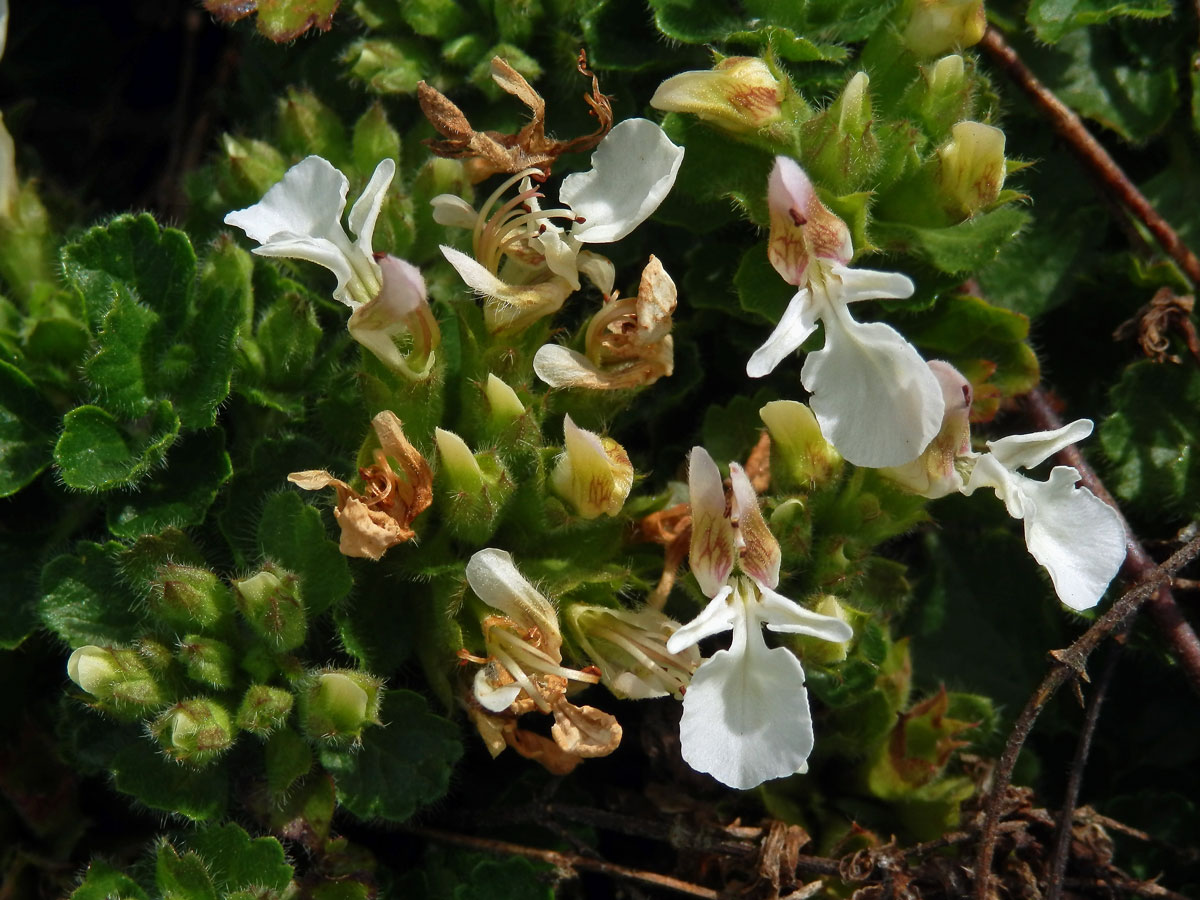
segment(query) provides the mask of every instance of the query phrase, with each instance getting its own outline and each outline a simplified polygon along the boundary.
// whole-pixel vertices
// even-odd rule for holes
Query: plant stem
[[[1016,52],[993,26],[989,26],[979,46],[995,64],[1005,71],[1050,121],[1055,130],[1099,181],[1134,216],[1143,223],[1166,253],[1176,262],[1194,285],[1200,284],[1200,261],[1179,236],[1124,173],[1115,161],[1088,130],[1078,115],[1057,98],[1025,65]]]

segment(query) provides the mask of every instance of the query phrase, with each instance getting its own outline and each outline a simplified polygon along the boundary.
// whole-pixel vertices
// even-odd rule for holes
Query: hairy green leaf
[[[1106,2],[1102,0],[1031,0],[1026,13],[1027,21],[1034,29],[1039,40],[1048,43],[1055,43],[1070,31],[1088,26],[1102,24],[1118,17],[1128,17],[1146,19],[1156,19],[1170,16],[1174,10],[1171,0],[1128,0],[1124,2]]]
[[[139,598],[122,582],[117,564],[117,556],[124,548],[114,541],[104,545],[85,541],[79,544],[75,554],[58,556],[47,564],[42,574],[40,615],[44,625],[74,648],[88,644],[109,645],[131,643],[139,634],[140,615],[137,610]]]
[[[328,539],[320,512],[304,502],[294,490],[273,495],[263,509],[258,531],[258,539],[263,555],[300,576],[301,594],[306,609],[311,616],[322,612],[343,599],[350,592],[352,581],[346,559],[340,552],[337,543]]]
[[[170,401],[162,400],[143,420],[129,427],[124,427],[107,411],[97,406],[80,406],[68,413],[63,419],[63,430],[54,449],[54,459],[60,469],[64,483],[73,488],[92,491],[105,490],[137,483],[163,461],[180,428],[180,422]]]
[[[54,414],[48,402],[31,380],[15,367],[0,360],[0,497],[10,496],[34,480],[49,465],[53,444]]]

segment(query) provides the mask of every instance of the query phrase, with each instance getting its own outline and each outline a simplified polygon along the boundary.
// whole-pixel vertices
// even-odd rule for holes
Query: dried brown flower
[[[375,464],[359,470],[365,487],[363,494],[324,470],[313,470],[291,473],[287,480],[306,490],[336,489],[338,502],[334,515],[341,529],[340,550],[344,555],[378,560],[391,547],[414,538],[416,534],[409,525],[432,503],[432,473],[426,461],[404,435],[401,422],[391,411],[384,410],[371,421],[382,447],[374,451]],[[399,464],[401,473],[392,469],[391,460]]]
[[[545,135],[545,102],[521,75],[499,56],[491,60],[491,77],[502,90],[516,97],[531,110],[531,120],[517,134],[475,130],[463,112],[447,97],[423,81],[418,84],[418,98],[422,111],[445,140],[425,140],[433,153],[442,157],[468,160],[467,169],[472,182],[477,183],[497,173],[517,173],[529,168],[537,168],[548,175],[556,159],[564,153],[588,151],[596,147],[614,124],[610,98],[600,92],[596,76],[587,68],[586,55],[581,50],[578,61],[578,72],[592,79],[592,90],[583,97],[598,121],[598,128],[590,134],[565,141],[551,139]]]

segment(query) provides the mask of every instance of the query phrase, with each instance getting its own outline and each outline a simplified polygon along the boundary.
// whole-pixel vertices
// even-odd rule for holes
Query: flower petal
[[[438,224],[472,230],[477,222],[478,214],[474,207],[461,197],[453,194],[441,194],[432,198],[431,202],[433,219]]]
[[[373,231],[388,188],[394,176],[396,165],[392,158],[384,158],[377,165],[370,180],[350,211],[348,222],[350,230],[356,237],[355,246],[361,250],[368,259],[372,257],[372,245]]]
[[[694,769],[709,774],[726,785],[745,790],[771,779],[784,777],[803,770],[813,746],[814,738],[803,669],[797,658],[784,648],[768,649],[757,626],[747,630],[744,623],[735,630],[734,646],[704,661],[696,671],[684,697],[680,733],[683,759]],[[740,642],[736,631],[743,631]]]
[[[834,315],[825,317],[825,345],[821,350],[809,354],[801,372],[802,383],[813,395],[809,403],[826,437],[851,464],[868,467],[900,466],[916,458],[940,430],[945,407],[940,384],[920,355],[897,331],[882,323],[862,324],[854,321],[843,304],[833,302]]]
[[[635,118],[622,121],[601,141],[592,157],[592,169],[585,173],[576,173],[565,177],[560,190],[560,199],[586,220],[572,228],[572,236],[584,243],[607,243],[622,239],[657,209],[673,185],[685,150],[672,143],[660,126],[646,119]]]
[[[586,356],[561,345],[547,344],[539,348],[534,357],[533,366],[535,372],[542,381],[555,388],[581,388],[604,389],[608,387],[607,378]]]
[[[692,533],[689,551],[690,566],[705,596],[714,597],[724,587],[732,570],[736,552],[735,535],[732,525],[725,512],[725,494],[719,470],[707,452],[701,447],[694,447],[689,458],[688,480],[692,520]]]
[[[988,442],[987,447],[1002,466],[1013,471],[1019,468],[1033,468],[1068,446],[1089,436],[1094,428],[1090,419],[1078,419],[1053,431],[1011,436]]]
[[[852,640],[854,633],[852,627],[842,619],[808,610],[795,602],[760,584],[760,600],[756,611],[759,621],[763,622],[770,631],[781,633],[794,633],[807,635],[838,643]]]
[[[830,272],[841,280],[842,288],[839,298],[846,303],[875,299],[907,299],[916,291],[913,282],[906,276],[899,273],[885,272],[841,266],[832,266]]]
[[[767,525],[762,515],[757,495],[742,467],[736,461],[729,464],[733,495],[736,505],[737,530],[742,542],[740,561],[741,569],[752,578],[773,588],[778,584],[781,555],[779,544]]]
[[[325,159],[313,154],[288,170],[281,181],[271,187],[258,203],[250,207],[226,214],[224,223],[242,229],[251,240],[265,244],[278,234],[303,235],[328,238],[334,229],[345,238],[340,224],[349,185],[344,175]]]
[[[787,356],[800,347],[817,327],[818,309],[808,288],[801,288],[792,298],[780,321],[766,342],[753,353],[745,369],[750,377],[762,377],[773,371]]]
[[[703,610],[693,619],[676,630],[668,640],[666,646],[669,653],[677,654],[704,639],[732,628],[737,617],[741,614],[737,605],[738,601],[736,597],[731,597],[733,590],[732,586],[726,585],[719,589]]]
[[[1024,522],[1027,547],[1036,561],[1047,569],[1060,600],[1072,609],[1081,610],[1095,606],[1124,561],[1126,554],[1126,534],[1118,513],[1085,488],[1074,488],[1081,475],[1072,467],[1055,467],[1046,483],[1020,477],[1027,501]]]
[[[253,249],[255,255],[267,257],[299,259],[317,264],[331,271],[336,276],[337,284],[332,294],[335,299],[353,308],[360,305],[350,295],[347,288],[354,275],[352,266],[346,250],[328,239],[297,234],[277,234],[273,240]]]
[[[468,562],[465,572],[468,583],[477,596],[489,605],[499,610],[523,626],[535,625],[541,631],[543,638],[557,646],[561,643],[557,614],[553,606],[518,571],[509,553],[492,547],[475,552]]]
[[[476,700],[487,710],[494,713],[503,713],[517,699],[522,690],[521,684],[512,683],[498,687],[493,686],[487,677],[487,668],[481,668],[476,673],[473,684],[473,692]]]

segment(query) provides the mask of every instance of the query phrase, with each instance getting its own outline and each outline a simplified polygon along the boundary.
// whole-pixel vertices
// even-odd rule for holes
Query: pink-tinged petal
[[[907,299],[916,291],[913,282],[903,274],[839,266],[833,266],[829,271],[841,280],[841,289],[837,297],[845,303],[877,299]]]
[[[940,383],[914,348],[891,327],[881,323],[860,324],[854,321],[844,305],[834,303],[834,315],[825,317],[825,347],[808,355],[801,373],[802,383],[813,395],[809,403],[825,436],[846,459],[855,465],[875,468],[904,465],[917,457],[941,429],[944,407]]]
[[[691,568],[705,596],[713,597],[725,586],[734,564],[736,548],[734,529],[726,515],[725,494],[719,470],[707,452],[702,447],[694,447],[690,454],[688,479],[692,518],[692,532],[689,555]]]
[[[772,265],[786,282],[799,286],[805,284],[809,277],[808,267],[814,258],[847,264],[853,255],[851,236],[845,223],[821,203],[810,180],[799,165],[789,158],[781,156],[777,159],[768,180],[768,203],[770,218],[768,257]]]
[[[808,610],[791,600],[760,584],[761,593],[756,613],[759,621],[765,624],[768,630],[780,633],[794,633],[807,635],[838,643],[852,640],[853,628],[842,619]]]
[[[666,646],[669,653],[678,654],[706,638],[733,628],[736,620],[742,614],[739,601],[733,595],[733,588],[727,585],[720,589],[699,614],[689,622],[679,627],[668,640]]]
[[[768,780],[787,776],[805,770],[814,739],[803,668],[794,655],[784,648],[768,649],[758,627],[747,622],[744,618],[735,626],[733,645],[703,662],[694,674],[684,698],[680,732],[682,757],[695,770],[709,774],[724,784],[744,791]]]
[[[762,377],[770,373],[789,355],[800,347],[816,328],[819,310],[808,288],[801,288],[793,297],[775,329],[765,343],[754,352],[747,364],[746,370],[749,377]]]
[[[756,581],[772,587],[778,586],[781,557],[779,545],[762,516],[757,495],[740,464],[730,462],[730,473],[734,502],[734,516],[742,542],[740,566],[743,571]]]
[[[987,446],[997,461],[1007,469],[1014,471],[1019,468],[1033,468],[1070,445],[1088,437],[1094,428],[1090,419],[1079,419],[1052,431],[1020,435],[1014,435],[988,442]]]

